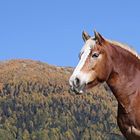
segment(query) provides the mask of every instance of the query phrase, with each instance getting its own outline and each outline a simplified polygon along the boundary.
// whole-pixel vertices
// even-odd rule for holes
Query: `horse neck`
[[[140,91],[139,82],[140,84],[140,60],[134,55],[130,52],[122,48],[115,46],[110,46],[109,50],[110,50],[111,59],[112,63],[112,71],[107,82],[112,91],[116,98],[119,103],[120,104],[126,108],[128,107],[131,101],[131,96],[137,93],[137,91]]]

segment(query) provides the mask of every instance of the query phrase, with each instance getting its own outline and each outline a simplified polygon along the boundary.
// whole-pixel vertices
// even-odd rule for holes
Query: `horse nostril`
[[[75,80],[75,85],[77,88],[80,84],[80,82],[79,78],[76,77]]]

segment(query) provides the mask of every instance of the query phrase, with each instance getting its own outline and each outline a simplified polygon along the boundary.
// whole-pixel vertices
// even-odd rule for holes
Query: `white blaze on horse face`
[[[85,45],[84,46],[81,51],[82,53],[81,59],[80,60],[72,75],[70,79],[70,84],[73,82],[76,77],[79,78],[81,86],[83,85],[81,84],[87,84],[88,83],[90,78],[90,74],[86,73],[87,72],[82,72],[81,69],[83,68],[86,61],[91,51],[91,48],[93,48],[95,44],[95,41],[91,39],[90,39],[88,40],[87,40]]]

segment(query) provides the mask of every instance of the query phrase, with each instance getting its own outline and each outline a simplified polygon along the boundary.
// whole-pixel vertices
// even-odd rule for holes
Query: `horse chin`
[[[75,94],[79,95],[87,92],[87,90],[88,90],[95,86],[99,83],[97,80],[94,80],[86,84],[81,85],[79,88],[71,88],[71,89]]]
[[[74,88],[76,87],[72,87],[70,88],[72,92],[73,92],[78,95],[82,94],[86,92],[85,88],[86,86],[86,84],[84,84],[79,87]]]

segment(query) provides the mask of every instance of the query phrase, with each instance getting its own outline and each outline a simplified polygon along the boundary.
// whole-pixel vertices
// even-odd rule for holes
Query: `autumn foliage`
[[[5,140],[124,140],[118,128],[116,121],[116,110],[117,104],[112,94],[106,84],[101,85],[96,87],[91,91],[82,95],[76,95],[70,92],[69,87],[68,80],[72,72],[72,68],[67,68],[61,67],[51,66],[47,64],[35,61],[27,60],[13,60],[9,61],[0,63],[0,139]]]

